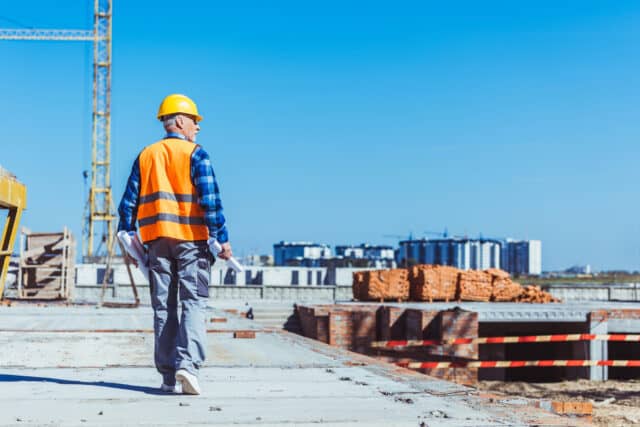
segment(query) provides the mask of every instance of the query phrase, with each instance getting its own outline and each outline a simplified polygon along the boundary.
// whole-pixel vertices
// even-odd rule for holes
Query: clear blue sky
[[[448,229],[450,233],[543,240],[543,270],[589,263],[596,269],[640,269],[640,167],[640,3],[636,1],[507,1],[407,2],[195,1],[187,2],[114,0],[112,127],[113,186],[116,204],[120,199],[131,164],[138,152],[163,134],[154,113],[165,94],[181,91],[195,99],[204,117],[199,141],[210,153],[219,179],[232,242],[237,253],[271,253],[274,241],[309,240],[335,245],[361,242],[397,244],[390,234],[421,236],[422,231]],[[81,224],[86,195],[81,172],[90,168],[92,51],[89,43],[5,42],[0,42],[0,118],[3,130],[0,163],[28,185],[28,208],[22,224],[39,231],[57,230],[68,224],[81,242]],[[92,28],[92,1],[0,1],[0,27]]]

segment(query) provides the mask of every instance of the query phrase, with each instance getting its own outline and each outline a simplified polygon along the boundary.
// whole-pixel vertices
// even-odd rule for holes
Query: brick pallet
[[[387,300],[398,301],[407,301],[409,298],[409,288],[408,271],[405,269],[391,269],[389,270],[380,270],[357,272],[353,274],[353,295],[357,300],[366,301],[383,301]]]
[[[407,269],[377,270],[373,271],[357,272],[353,273],[353,295],[355,300],[364,301],[444,301],[448,302],[452,300],[463,301],[479,301],[547,303],[560,302],[537,286],[527,286],[523,288],[519,283],[513,282],[507,272],[497,269],[489,269],[482,271],[474,270],[464,271],[450,266],[428,265],[417,265]]]
[[[410,267],[409,272],[410,282],[411,284],[410,293],[412,301],[427,301],[432,302],[435,300],[441,300],[448,301],[456,299],[458,278],[459,271],[455,268],[446,266],[422,265]]]

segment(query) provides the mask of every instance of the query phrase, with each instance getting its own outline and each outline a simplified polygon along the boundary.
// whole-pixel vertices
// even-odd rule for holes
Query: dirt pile
[[[512,281],[508,273],[500,269],[474,270],[462,270],[449,266],[427,265],[417,265],[407,269],[378,270],[355,272],[353,276],[353,295],[356,300],[365,301],[382,301],[386,300],[401,301],[482,301],[545,303],[560,302],[551,295],[544,291],[538,286],[529,286],[523,287],[518,283]]]

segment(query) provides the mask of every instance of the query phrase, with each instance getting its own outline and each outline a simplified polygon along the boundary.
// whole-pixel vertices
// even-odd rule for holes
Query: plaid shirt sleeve
[[[118,208],[119,216],[120,218],[118,226],[118,231],[136,231],[136,224],[140,187],[140,171],[138,158],[137,157],[134,163],[126,186],[125,191]]]
[[[225,243],[229,241],[228,233],[225,224],[226,220],[223,214],[223,209],[220,197],[220,192],[209,156],[203,148],[198,146],[191,155],[191,175],[192,181],[197,190],[199,198],[199,203],[205,214],[205,221],[209,231],[209,235],[217,240],[221,243]]]

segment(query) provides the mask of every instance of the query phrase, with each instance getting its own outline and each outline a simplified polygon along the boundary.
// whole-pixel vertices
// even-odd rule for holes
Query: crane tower
[[[87,202],[87,211],[84,218],[83,231],[83,254],[86,259],[104,258],[112,247],[111,241],[114,235],[114,214],[110,178],[110,127],[112,35],[112,0],[94,0],[94,30],[54,29],[0,29],[0,40],[93,41],[93,80],[92,125],[92,156],[91,185]]]

